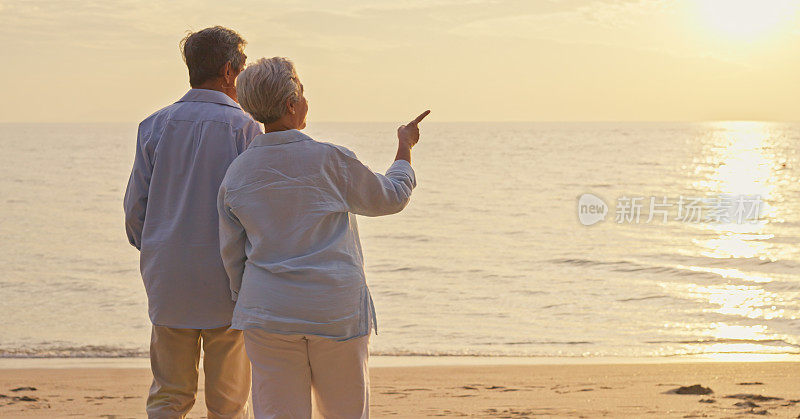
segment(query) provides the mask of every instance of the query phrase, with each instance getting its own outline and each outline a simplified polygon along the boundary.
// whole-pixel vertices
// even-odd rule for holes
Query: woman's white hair
[[[256,120],[265,124],[273,122],[281,118],[287,111],[286,105],[287,101],[296,102],[301,98],[301,86],[294,65],[289,59],[282,57],[275,57],[271,58],[262,58],[248,65],[238,76],[236,82],[236,87],[239,105]]]

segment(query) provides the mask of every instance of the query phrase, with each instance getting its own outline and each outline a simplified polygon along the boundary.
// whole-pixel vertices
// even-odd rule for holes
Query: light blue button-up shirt
[[[219,253],[218,219],[216,201],[219,186],[230,163],[245,150],[251,139],[262,132],[259,124],[243,111],[236,102],[222,92],[202,89],[193,89],[177,102],[153,114],[140,124],[134,162],[124,201],[126,230],[130,243],[140,250],[140,267],[148,298],[150,318],[153,324],[178,328],[215,328],[230,325],[233,309],[228,281]]]
[[[258,328],[272,333],[316,335],[338,340],[345,340],[369,334],[372,327],[377,331],[374,308],[365,278],[362,252],[355,215],[377,216],[397,213],[407,205],[416,182],[414,171],[406,160],[395,161],[384,175],[374,173],[345,148],[313,140],[296,129],[263,134],[255,138],[249,148],[231,164],[220,188],[218,201],[221,253],[230,281],[231,293],[236,300],[232,326],[236,329]]]

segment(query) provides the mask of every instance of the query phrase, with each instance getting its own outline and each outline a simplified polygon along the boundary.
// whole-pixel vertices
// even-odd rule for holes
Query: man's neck
[[[197,89],[213,90],[221,92],[229,96],[233,100],[238,103],[235,87],[225,87],[221,80],[210,80],[198,85],[190,87]]]

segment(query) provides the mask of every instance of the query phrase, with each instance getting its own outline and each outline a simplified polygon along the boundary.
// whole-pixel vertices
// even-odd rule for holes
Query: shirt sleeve
[[[340,156],[340,167],[342,171],[340,178],[344,183],[344,197],[348,211],[358,215],[371,216],[389,215],[399,212],[408,204],[413,189],[416,185],[415,173],[409,162],[402,160],[396,160],[384,174],[374,172],[356,158],[355,154],[349,150],[336,146]]]
[[[149,145],[147,136],[143,135],[143,130],[140,125],[133,166],[124,198],[123,204],[125,215],[125,224],[127,236],[131,245],[141,250],[142,229],[144,225],[148,196],[149,187],[153,169],[153,161],[147,147]]]
[[[219,191],[217,206],[219,218],[220,254],[229,280],[231,293],[233,301],[237,300],[242,281],[246,259],[246,245],[247,239],[245,230],[227,202],[227,191],[224,181]]]
[[[238,154],[243,153],[249,146],[253,138],[263,133],[261,125],[253,120],[250,120],[237,134],[237,148]]]

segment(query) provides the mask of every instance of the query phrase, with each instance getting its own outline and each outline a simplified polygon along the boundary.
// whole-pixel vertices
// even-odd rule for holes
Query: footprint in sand
[[[724,398],[733,398],[740,399],[748,401],[762,401],[760,402],[768,401],[772,401],[783,400],[782,398],[778,397],[765,396],[757,394],[736,394],[732,395],[728,395]]]
[[[10,401],[6,404],[14,404],[14,403],[19,401],[26,402],[35,402],[40,400],[38,398],[25,395],[26,396],[9,396],[2,394],[0,394],[0,400],[8,400]]]
[[[406,397],[410,394],[398,391],[385,391],[380,394],[392,395],[396,395],[402,397]]]
[[[87,402],[91,401],[95,401],[107,399],[114,399],[118,397],[112,396],[103,395],[101,396],[84,396],[84,398]]]
[[[699,384],[695,384],[695,385],[679,387],[665,392],[667,394],[693,395],[705,395],[712,394],[713,390],[709,387],[704,387]]]
[[[468,415],[461,412],[457,412],[449,410],[443,410],[441,414],[434,415],[437,416],[468,416]]]

